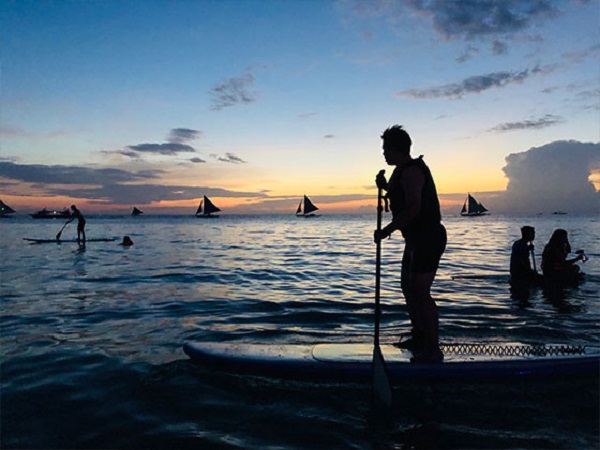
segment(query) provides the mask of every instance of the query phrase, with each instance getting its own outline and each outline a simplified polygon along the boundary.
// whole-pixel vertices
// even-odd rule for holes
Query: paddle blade
[[[373,397],[374,401],[388,408],[390,408],[392,404],[392,399],[393,395],[392,388],[388,373],[386,364],[379,345],[375,345],[373,352]]]
[[[59,240],[63,231],[68,223],[69,222],[65,223],[57,234],[56,236],[56,240]]]

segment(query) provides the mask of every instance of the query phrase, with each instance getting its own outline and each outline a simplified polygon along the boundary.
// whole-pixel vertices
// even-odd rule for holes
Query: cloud
[[[544,116],[536,119],[529,119],[519,122],[513,122],[503,123],[496,126],[489,130],[491,132],[506,132],[515,130],[534,129],[539,129],[544,128],[565,122],[562,117],[549,114]]]
[[[410,89],[398,92],[395,96],[403,96],[420,99],[451,98],[461,98],[465,95],[470,94],[477,94],[493,88],[503,87],[508,85],[521,83],[529,77],[543,71],[537,67],[533,69],[527,69],[516,72],[502,71],[488,74],[469,77],[457,83],[453,83],[424,89]]]
[[[215,197],[242,198],[246,197],[251,198],[264,197],[264,194],[257,192],[240,192],[204,186],[189,186],[154,184],[132,184],[128,185],[116,184],[111,184],[93,188],[79,189],[75,192],[56,187],[48,190],[54,195],[64,195],[87,199],[97,199],[96,203],[121,205],[138,204],[149,204],[153,202],[191,200],[200,198],[204,195]]]
[[[336,136],[332,134],[327,134],[322,137],[325,139],[332,139],[336,138]]]
[[[243,104],[248,104],[254,102],[256,98],[256,94],[252,90],[255,80],[253,74],[248,72],[245,76],[236,78],[230,78],[210,89],[209,94],[211,98],[212,105],[210,109],[218,111],[225,108]]]
[[[178,143],[180,144],[194,140],[201,136],[201,131],[185,128],[176,128],[171,130],[168,139],[167,139],[169,143]]]
[[[311,112],[307,113],[304,113],[299,115],[298,117],[303,120],[307,120],[314,119],[317,115],[317,113],[315,112]]]
[[[409,9],[421,16],[431,21],[435,30],[446,39],[470,39],[495,35],[507,35],[523,31],[535,25],[540,21],[558,16],[559,12],[551,0],[463,0],[459,1],[437,0],[411,0],[405,3]]]
[[[104,152],[107,153],[116,153],[134,159],[140,159],[142,154],[157,154],[171,156],[180,153],[195,153],[196,151],[192,146],[186,143],[200,137],[202,133],[200,131],[187,128],[175,128],[170,130],[166,143],[145,143],[128,146],[123,150]]]
[[[479,53],[479,48],[475,47],[476,46],[469,45],[463,52],[460,56],[455,59],[459,63],[463,63],[469,60]]]
[[[422,22],[433,30],[439,38],[448,41],[475,41],[491,43],[490,50],[493,55],[507,54],[509,42],[515,42],[519,45],[526,41],[532,42],[541,40],[537,31],[544,23],[560,16],[564,10],[583,6],[590,2],[586,0],[575,2],[560,0],[386,0],[338,0],[338,8],[345,23],[350,23],[354,19],[362,20],[367,25],[375,18],[384,18],[391,28],[402,34],[419,26],[416,21]],[[468,51],[457,58],[458,62],[463,62],[474,56],[474,53]],[[363,29],[359,28],[358,33],[363,34]]]
[[[206,161],[198,157],[195,157],[190,159],[190,162],[195,163],[206,163]]]
[[[148,204],[152,202],[175,200],[191,200],[206,195],[238,198],[242,197],[255,198],[268,197],[264,192],[242,192],[204,186],[190,186],[166,185],[158,178],[166,173],[161,170],[148,170],[133,172],[120,169],[71,166],[23,165],[8,162],[0,162],[0,184],[16,193],[10,195],[22,195],[22,183],[30,183],[40,191],[37,195],[50,196],[65,196],[78,199],[86,199],[94,203],[122,205],[137,204]],[[149,180],[157,180],[157,183],[148,183]]]
[[[524,152],[511,154],[506,159],[506,166],[502,169],[509,180],[502,206],[512,213],[528,213],[551,212],[559,210],[571,213],[600,213],[600,193],[596,192],[594,185],[589,179],[591,174],[600,171],[600,143],[583,143],[576,141],[556,141],[541,147],[532,148]]]
[[[222,162],[231,163],[237,164],[246,163],[243,159],[236,155],[232,153],[228,152],[229,153],[225,153],[225,156],[220,156],[215,154],[211,154],[210,156],[218,161]]]
[[[144,153],[150,153],[166,155],[174,155],[181,152],[195,152],[195,149],[189,145],[177,143],[168,143],[162,144],[148,143],[143,144],[128,146],[127,148],[135,152]]]
[[[132,182],[156,178],[164,172],[161,170],[154,170],[138,172],[132,172],[120,169],[110,168],[95,168],[74,166],[23,165],[10,162],[0,162],[0,176],[9,179],[32,183],[75,185],[95,185],[110,184]]]
[[[508,45],[504,42],[500,42],[502,41],[495,40],[492,44],[492,53],[495,55],[500,55],[507,54],[508,52]]]

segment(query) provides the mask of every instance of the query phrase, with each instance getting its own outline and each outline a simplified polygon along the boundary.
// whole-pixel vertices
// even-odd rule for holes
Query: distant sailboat
[[[212,215],[215,213],[221,211],[219,208],[214,205],[208,197],[204,196],[200,203],[196,212],[196,217],[201,218],[218,218],[218,215]],[[202,207],[204,203],[204,208]]]
[[[142,212],[144,211],[142,211],[136,207],[133,207],[132,213],[131,214],[132,216],[136,216],[144,213]]]
[[[318,215],[314,214],[314,211],[317,211],[319,208],[315,206],[309,198],[305,194],[303,198],[300,202],[297,209],[296,214],[297,217],[318,217]]]
[[[8,217],[10,214],[14,214],[16,211],[2,201],[0,199],[0,217]]]
[[[461,212],[461,216],[477,216],[484,215],[489,211],[479,202],[470,194],[469,194],[463,205]]]

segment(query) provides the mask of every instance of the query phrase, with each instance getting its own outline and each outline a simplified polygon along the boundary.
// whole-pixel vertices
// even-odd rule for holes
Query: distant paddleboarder
[[[412,339],[400,342],[399,347],[410,349],[414,355],[412,361],[427,363],[443,361],[443,354],[439,347],[438,336],[438,315],[436,303],[431,296],[430,290],[447,242],[446,230],[441,221],[440,206],[434,181],[430,170],[421,157],[413,159],[410,154],[412,142],[407,132],[400,125],[394,125],[386,130],[381,137],[383,141],[383,155],[388,165],[396,166],[389,180],[380,172],[375,180],[378,188],[386,190],[393,218],[388,225],[374,233],[375,242],[388,238],[395,230],[400,230],[406,242],[402,261],[401,278],[401,286],[406,302],[412,326]]]
[[[72,211],[71,216],[66,223],[70,223],[76,219],[78,220],[77,231],[77,239],[78,243],[83,241],[85,244],[86,239],[85,232],[85,226],[86,222],[84,217],[80,210],[77,209],[76,205],[71,205],[71,209]]]

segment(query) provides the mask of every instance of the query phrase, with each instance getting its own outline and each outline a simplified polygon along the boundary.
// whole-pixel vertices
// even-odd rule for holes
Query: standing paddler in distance
[[[375,243],[390,236],[393,232],[400,230],[405,240],[401,274],[401,284],[412,326],[411,338],[402,341],[396,346],[411,350],[414,356],[411,361],[418,363],[434,363],[443,361],[443,354],[439,347],[439,320],[437,306],[430,292],[447,240],[446,230],[441,221],[441,212],[435,184],[429,168],[424,162],[421,156],[413,159],[410,153],[412,142],[408,133],[399,124],[386,129],[381,137],[383,141],[383,153],[386,163],[395,168],[389,180],[380,172],[376,178],[377,187],[386,191],[392,215],[392,221],[380,230],[374,232]]]
[[[85,226],[86,222],[84,217],[80,210],[75,205],[71,205],[71,211],[72,209],[71,217],[67,220],[66,224],[70,223],[76,219],[78,220],[77,229],[77,238],[78,244],[82,242],[85,244],[86,239],[85,230]]]

